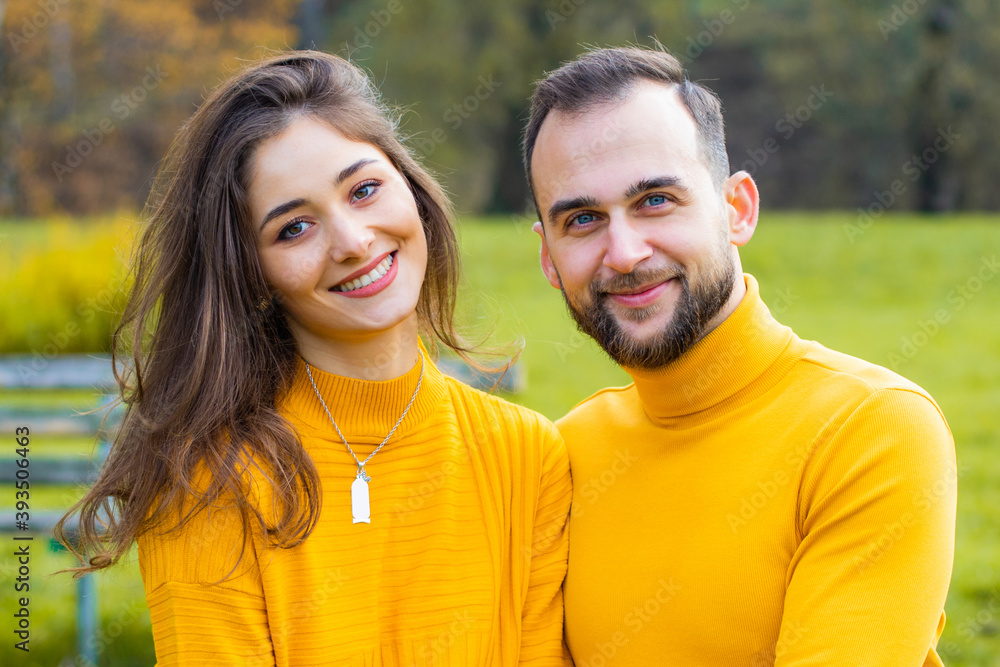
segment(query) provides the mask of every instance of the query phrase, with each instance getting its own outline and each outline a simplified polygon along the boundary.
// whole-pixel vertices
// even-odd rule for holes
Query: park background
[[[466,277],[461,317],[499,346],[524,338],[525,389],[509,397],[555,419],[597,388],[629,381],[571,324],[559,295],[544,282],[537,266],[537,239],[519,157],[519,139],[533,81],[589,46],[661,42],[724,101],[731,168],[750,171],[762,191],[761,227],[742,255],[774,314],[801,336],[896,370],[925,387],[941,405],[956,436],[959,500],[955,566],[947,606],[948,624],[938,649],[947,665],[1000,666],[1000,463],[995,450],[1000,432],[1000,283],[997,274],[1000,137],[1000,0],[917,0],[841,3],[758,0],[619,0],[512,0],[496,3],[443,0],[159,0],[0,0],[0,354],[27,354],[42,363],[56,354],[106,353],[128,278],[124,267],[153,175],[173,136],[210,89],[243,64],[277,49],[313,47],[346,56],[369,70],[388,102],[399,106],[410,146],[441,179],[459,207]],[[0,624],[0,665],[84,664],[74,652],[74,585],[67,575],[45,574],[72,563],[66,553],[36,548],[32,563],[32,652],[14,651],[6,625]],[[148,615],[134,558],[99,576],[101,665],[148,665],[154,662]],[[0,387],[0,403],[59,402],[86,410],[97,400],[90,392],[50,392],[30,396]],[[0,556],[0,616],[11,620],[15,563],[4,546]],[[92,440],[33,440],[32,454],[90,455]],[[65,508],[80,490],[51,488],[31,494],[42,507]],[[0,485],[0,508],[14,507],[14,488]],[[12,433],[2,456],[13,457]]]

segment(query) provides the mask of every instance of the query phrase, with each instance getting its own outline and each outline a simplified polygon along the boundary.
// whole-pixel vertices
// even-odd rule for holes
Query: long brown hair
[[[469,351],[452,324],[460,265],[450,203],[438,183],[424,170],[397,136],[398,116],[385,105],[364,71],[339,57],[314,51],[296,51],[267,59],[242,71],[218,87],[180,130],[156,178],[144,215],[147,221],[130,266],[133,284],[121,321],[113,335],[112,360],[125,412],[108,457],[95,483],[56,526],[56,534],[86,565],[72,570],[78,574],[115,564],[138,536],[156,526],[188,496],[197,500],[173,528],[222,496],[236,500],[246,534],[252,524],[258,525],[267,539],[286,548],[301,543],[317,524],[321,503],[319,474],[290,424],[277,412],[276,401],[293,381],[297,351],[280,304],[270,292],[257,257],[247,198],[248,172],[256,146],[283,131],[296,116],[310,115],[326,121],[351,140],[370,143],[383,151],[408,182],[416,201],[427,240],[428,264],[417,308],[421,332],[434,348],[435,339],[465,357]],[[269,479],[278,512],[268,521],[249,499],[249,461]],[[77,544],[68,539],[64,521],[76,511],[80,516]],[[207,488],[197,488],[195,475],[200,465],[211,475]]]

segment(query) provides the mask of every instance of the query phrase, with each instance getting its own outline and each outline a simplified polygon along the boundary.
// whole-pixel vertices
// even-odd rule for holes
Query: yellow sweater
[[[570,562],[565,588],[567,640],[577,667],[670,665],[688,667],[920,666],[941,664],[934,648],[944,624],[943,609],[952,569],[956,507],[956,465],[953,437],[937,405],[923,389],[887,370],[800,339],[770,316],[752,276],[744,275],[748,292],[735,313],[677,362],[658,372],[633,373],[633,385],[599,391],[557,422],[569,449],[574,478]]]
[[[562,585],[567,565],[567,523],[571,494],[567,453],[555,427],[543,417],[445,377],[428,358],[420,394],[394,436],[366,466],[370,481],[371,524],[352,524],[350,488],[358,468],[330,424],[299,362],[299,377],[279,408],[298,430],[321,475],[323,503],[319,525],[305,542],[291,550],[266,547],[255,530],[242,563],[230,579],[214,585],[234,567],[243,531],[235,512],[221,506],[200,514],[178,534],[149,533],[139,538],[139,561],[151,616],[158,665],[270,665],[304,667],[312,665],[451,665],[460,666],[564,665]],[[318,388],[357,456],[363,460],[388,433],[411,396],[419,375],[419,364],[403,377],[383,382],[358,380],[312,370]]]

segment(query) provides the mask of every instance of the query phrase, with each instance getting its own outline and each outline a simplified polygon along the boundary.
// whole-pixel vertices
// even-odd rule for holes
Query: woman
[[[398,141],[394,123],[365,74],[340,58],[316,52],[295,52],[253,66],[220,86],[182,129],[166,160],[134,266],[135,284],[114,344],[119,352],[130,329],[135,371],[119,380],[128,411],[101,477],[78,506],[91,570],[112,565],[136,540],[159,664],[361,665],[459,665],[570,664],[563,651],[561,583],[566,569],[570,477],[564,446],[552,424],[532,412],[448,379],[437,369],[418,335],[465,354],[452,322],[459,261],[449,205],[441,189]],[[102,536],[95,527],[110,512],[116,517]]]

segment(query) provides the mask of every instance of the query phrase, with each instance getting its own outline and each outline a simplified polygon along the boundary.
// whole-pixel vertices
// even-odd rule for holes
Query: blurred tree
[[[370,71],[387,100],[404,106],[403,127],[415,151],[437,172],[463,211],[530,211],[519,156],[521,134],[534,81],[590,45],[651,44],[657,38],[687,65],[691,77],[715,89],[724,103],[732,168],[751,170],[769,207],[864,208],[889,199],[899,209],[999,208],[1000,195],[991,178],[1000,165],[1000,41],[999,0],[859,0],[853,3],[810,3],[798,0],[622,0],[614,4],[579,0],[511,0],[501,3],[462,3],[455,0],[191,0],[75,2],[68,0],[0,0],[0,213],[39,214],[60,209],[75,213],[138,207],[171,137],[211,87],[245,60],[257,57],[267,48],[318,48],[350,57]],[[923,155],[943,131],[951,139],[946,149]]]
[[[628,41],[644,41],[659,28],[661,35],[679,33],[673,16],[684,11],[684,4],[676,0],[653,2],[630,0],[614,5],[576,0],[511,0],[507,2],[462,4],[449,0],[428,0],[424,2],[373,0],[369,2],[341,3],[327,11],[329,32],[326,48],[348,55],[372,71],[388,99],[410,105],[405,124],[417,152],[440,173],[462,208],[478,211],[505,212],[524,210],[529,196],[520,160],[520,139],[534,82],[564,61],[577,56],[583,43],[618,44]],[[656,17],[664,19],[658,27]]]
[[[974,175],[1000,166],[995,149],[982,150],[973,137],[990,132],[989,147],[1000,138],[986,119],[1000,110],[1000,91],[995,74],[999,55],[996,0],[976,0],[959,4],[945,0],[901,0],[892,4],[867,0],[851,3],[806,3],[760,0],[747,5],[746,18],[733,24],[734,41],[747,46],[761,67],[760,86],[777,94],[779,114],[759,124],[765,133],[782,119],[803,109],[812,86],[827,86],[830,101],[799,115],[807,119],[785,127],[778,149],[754,174],[765,192],[780,193],[775,205],[800,208],[855,207],[886,201],[898,209],[949,210],[960,207],[998,208],[1000,201],[995,189],[974,185]],[[731,152],[743,159],[761,143],[731,143]],[[730,93],[724,71],[718,71],[723,99]],[[941,134],[950,138],[944,151],[933,148]],[[901,194],[890,191],[895,181]]]
[[[240,60],[259,53],[262,47],[287,48],[296,38],[290,19],[299,0],[256,1],[246,0],[164,0],[154,3],[132,0],[94,3],[65,0],[9,0],[5,6],[4,37],[0,47],[0,127],[3,159],[0,165],[0,214],[37,215],[61,209],[76,213],[138,208],[144,199],[155,167],[178,128],[210,88],[238,66]]]

